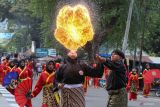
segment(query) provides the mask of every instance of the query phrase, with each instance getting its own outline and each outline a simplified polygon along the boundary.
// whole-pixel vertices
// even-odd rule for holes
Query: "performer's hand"
[[[106,60],[107,59],[103,58],[97,54],[96,55],[96,59],[97,61],[102,63],[106,61]]]
[[[58,86],[59,89],[62,89],[63,88],[65,84],[63,83],[59,83]]]
[[[32,99],[33,97],[33,96],[30,91],[26,93],[26,98],[28,99]]]

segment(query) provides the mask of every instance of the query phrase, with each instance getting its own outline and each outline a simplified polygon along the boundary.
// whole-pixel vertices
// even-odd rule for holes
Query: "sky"
[[[11,33],[0,33],[0,39],[4,39],[2,38],[7,39],[8,39],[12,37],[13,34]]]
[[[0,22],[0,32],[4,32],[8,30],[7,29],[8,24],[7,19],[2,22]]]

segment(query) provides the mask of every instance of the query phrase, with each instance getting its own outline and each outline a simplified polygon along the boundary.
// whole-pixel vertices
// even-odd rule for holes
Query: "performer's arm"
[[[84,72],[85,77],[86,76],[95,77],[101,78],[103,74],[104,70],[104,66],[103,65],[99,63],[100,64],[96,64],[98,65],[94,68],[85,64],[83,64],[81,65]]]
[[[119,61],[120,62],[113,62],[109,59],[106,59],[106,61],[102,63],[110,69],[110,70],[117,71],[117,70],[122,68],[123,67],[124,69],[124,65]]]
[[[43,73],[42,73],[39,78],[34,89],[31,94],[33,98],[34,97],[35,97],[39,94],[43,87],[45,83],[45,80],[43,80]]]
[[[55,77],[55,82],[58,83],[62,83],[63,81],[63,74],[64,66],[66,65],[62,65],[62,67],[61,65],[57,71],[56,70]]]

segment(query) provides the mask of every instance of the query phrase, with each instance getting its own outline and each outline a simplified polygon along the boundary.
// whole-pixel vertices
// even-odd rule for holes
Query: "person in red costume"
[[[14,61],[11,61],[8,65],[8,70],[9,72],[17,70],[16,69]]]
[[[136,100],[137,98],[137,93],[139,88],[139,84],[138,75],[136,72],[137,71],[132,70],[129,77],[127,86],[127,90],[130,90],[129,96],[129,100]]]
[[[14,61],[12,61],[8,64],[7,68],[8,66],[7,70],[8,69],[6,74],[10,72],[15,72],[16,70]],[[13,95],[14,95],[14,88],[7,87],[6,89]]]
[[[34,67],[33,62],[31,58],[28,58],[26,61],[26,65],[30,71],[31,70],[33,73],[34,69],[33,71]]]
[[[30,69],[24,64],[26,64],[24,59],[22,59],[21,61],[20,59],[19,66],[19,67],[14,70],[18,73],[20,82],[21,82],[26,79],[29,78],[33,79],[32,78],[32,73]],[[32,105],[31,100],[28,100],[26,104],[26,107],[32,107]]]
[[[58,103],[59,101],[59,97],[57,93],[58,92],[54,92],[53,94],[53,86],[54,88],[53,84],[55,71],[55,62],[53,61],[49,61],[46,65],[46,70],[43,72],[41,74],[38,80],[34,89],[31,94],[31,98],[35,97],[39,94],[42,89],[43,89],[43,100],[42,107],[59,107]]]
[[[58,70],[60,66],[60,63],[56,63],[55,68],[55,70]]]
[[[8,66],[6,65],[8,64],[6,58],[7,57],[2,57],[1,61],[0,70],[0,75],[1,73],[0,77],[0,81],[3,86],[3,79],[5,76],[9,71],[10,70]]]
[[[24,59],[20,60],[19,67],[14,70],[19,74],[19,79],[22,81],[25,79],[29,77],[30,78],[32,78],[32,71],[25,65],[25,61]]]
[[[42,64],[42,72],[45,71],[46,71],[46,64]]]
[[[146,69],[144,70],[142,75],[143,75],[144,82],[143,93],[144,97],[148,97],[149,95],[150,90],[151,88],[151,84],[152,84],[149,77],[145,75],[147,72],[150,72],[150,65],[148,64],[146,64]]]
[[[93,80],[94,88],[98,88],[99,84],[99,78],[93,78]],[[95,69],[97,65],[95,64],[93,64],[93,66]]]
[[[88,76],[86,76],[84,80],[83,87],[84,91],[84,95],[86,95],[88,89],[90,77]]]
[[[0,64],[0,84],[2,84],[3,79],[3,75],[2,77],[3,73],[3,68]]]

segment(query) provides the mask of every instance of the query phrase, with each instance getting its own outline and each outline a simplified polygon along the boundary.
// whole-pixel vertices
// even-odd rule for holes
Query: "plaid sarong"
[[[79,88],[63,88],[61,91],[61,102],[60,107],[85,107],[85,104],[84,91],[82,87],[77,87]]]

